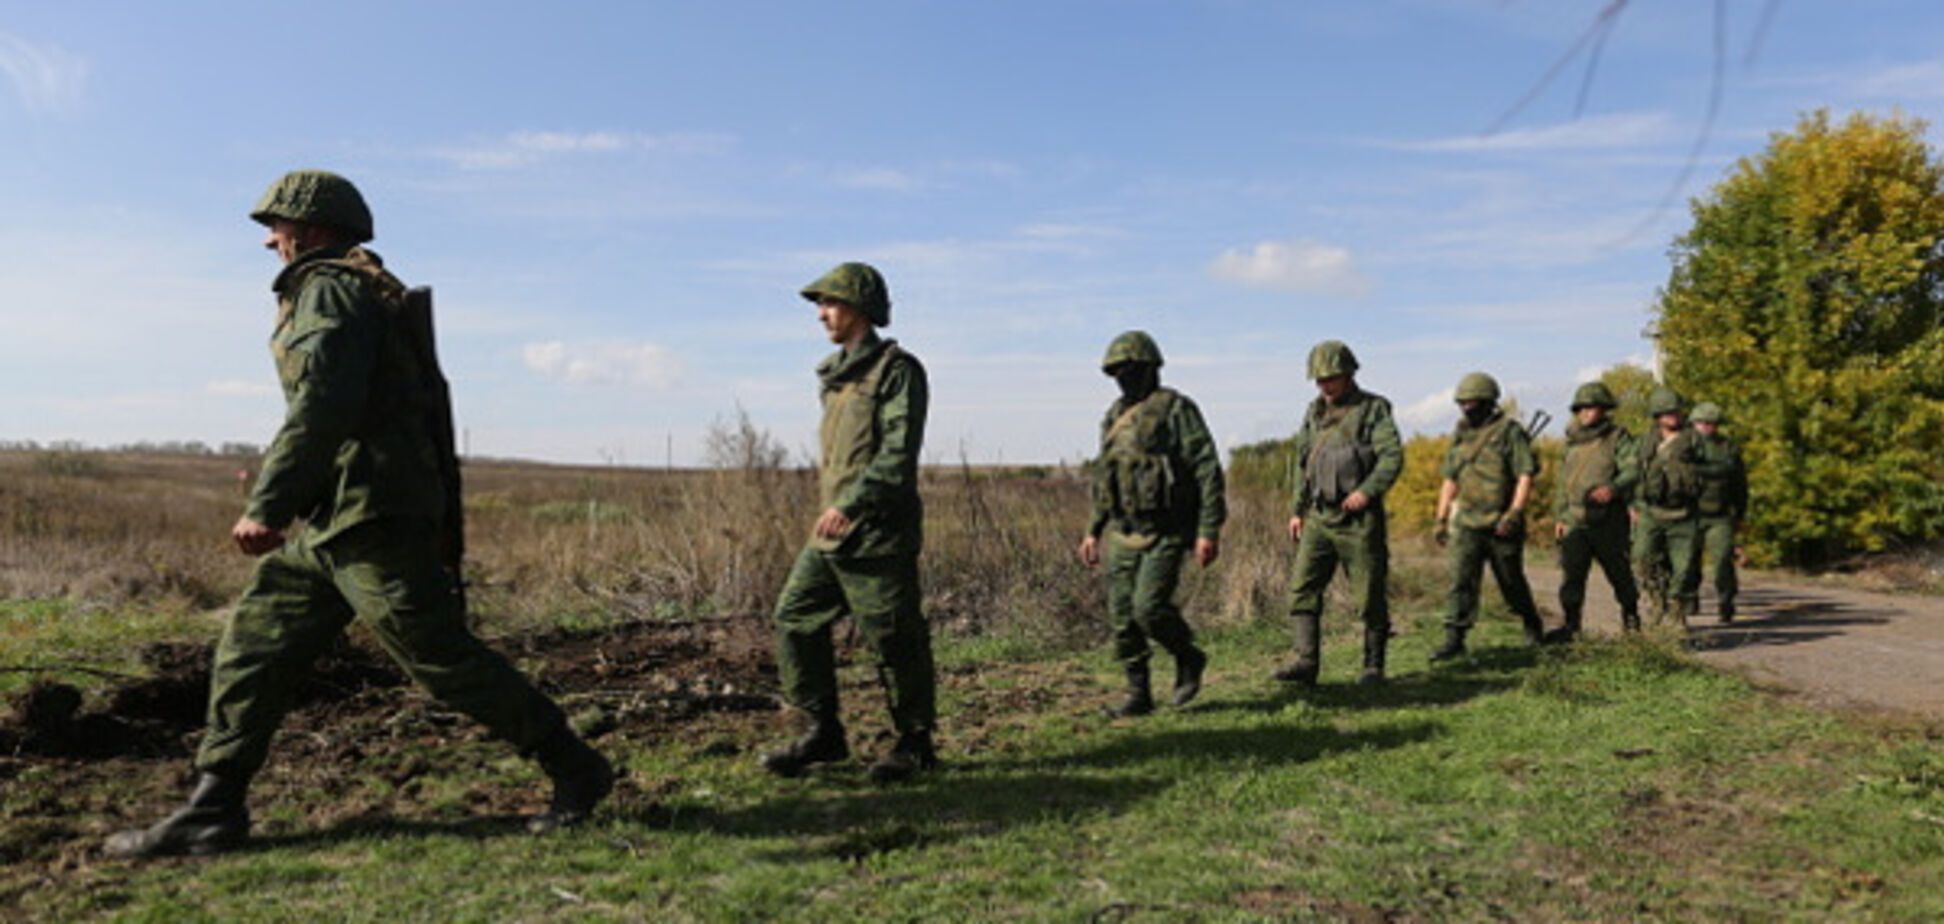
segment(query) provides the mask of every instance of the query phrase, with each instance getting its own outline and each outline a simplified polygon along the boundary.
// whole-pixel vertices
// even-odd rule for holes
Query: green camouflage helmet
[[[1594,406],[1604,407],[1610,410],[1617,407],[1617,402],[1608,386],[1604,382],[1595,381],[1580,385],[1574,393],[1570,407],[1575,412],[1583,407]]]
[[[1716,424],[1722,423],[1723,415],[1722,409],[1716,404],[1712,402],[1701,402],[1695,406],[1690,416],[1691,421]]]
[[[374,235],[372,215],[357,188],[342,176],[324,170],[296,170],[285,174],[268,188],[250,214],[251,219],[268,226],[275,218],[328,227],[347,235],[356,243],[370,241]]]
[[[837,266],[801,290],[801,297],[813,302],[826,298],[844,302],[858,309],[877,327],[889,326],[891,305],[886,284],[880,273],[870,265],[859,262],[846,262]]]
[[[1165,363],[1158,345],[1145,331],[1131,330],[1118,335],[1108,346],[1101,365],[1103,371],[1112,376],[1117,366],[1128,362],[1146,363],[1158,368]]]
[[[1462,378],[1455,389],[1454,401],[1477,401],[1496,402],[1500,396],[1500,388],[1494,377],[1482,372],[1472,372]]]
[[[1648,416],[1657,417],[1666,414],[1677,414],[1682,412],[1682,401],[1678,393],[1665,386],[1660,386],[1653,391],[1649,399],[1647,410]]]
[[[1313,347],[1308,356],[1308,377],[1313,380],[1318,380],[1351,374],[1358,370],[1359,365],[1350,348],[1340,340],[1326,340]]]

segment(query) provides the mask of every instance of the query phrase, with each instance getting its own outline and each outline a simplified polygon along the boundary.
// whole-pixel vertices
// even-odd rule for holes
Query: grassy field
[[[29,668],[0,674],[17,713],[54,679],[74,684],[103,744],[54,757],[24,747],[0,760],[0,908],[31,918],[157,920],[829,920],[833,919],[1250,920],[1940,919],[1944,909],[1944,729],[1812,710],[1696,665],[1667,637],[1531,652],[1503,613],[1490,609],[1473,658],[1433,672],[1424,657],[1435,637],[1436,565],[1404,553],[1392,581],[1399,624],[1390,686],[1354,687],[1355,632],[1333,608],[1323,688],[1298,696],[1266,679],[1288,646],[1278,604],[1287,564],[1275,499],[1240,495],[1223,562],[1189,581],[1184,597],[1214,656],[1208,693],[1192,707],[1133,721],[1101,718],[1119,680],[1104,652],[1097,580],[1069,563],[1085,500],[1077,481],[951,471],[930,474],[927,600],[940,632],[943,773],[895,789],[869,785],[861,767],[889,738],[872,668],[853,645],[843,676],[856,761],[795,781],[763,776],[753,755],[794,727],[767,699],[775,684],[761,615],[795,539],[803,484],[788,472],[656,473],[486,465],[469,468],[481,628],[553,692],[628,770],[616,797],[590,827],[535,840],[516,821],[545,799],[536,770],[412,690],[356,645],[329,657],[253,794],[258,846],[230,857],[131,865],[101,861],[92,850],[109,830],[153,819],[180,798],[199,691],[195,666],[244,570],[217,543],[239,503],[222,461],[106,458],[54,463],[0,456],[0,667]]]

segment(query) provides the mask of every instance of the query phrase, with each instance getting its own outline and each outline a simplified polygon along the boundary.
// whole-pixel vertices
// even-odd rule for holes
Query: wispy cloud
[[[1455,417],[1454,388],[1448,387],[1430,393],[1394,412],[1396,418],[1410,429],[1417,430],[1432,428],[1448,422]]]
[[[0,32],[0,72],[5,74],[23,105],[30,111],[48,113],[70,110],[78,105],[83,96],[89,72],[88,62],[83,58],[58,46],[34,43],[8,33]]]
[[[1247,287],[1289,292],[1314,293],[1359,297],[1369,293],[1370,282],[1358,269],[1350,251],[1346,248],[1305,238],[1283,241],[1263,241],[1250,248],[1231,249],[1217,256],[1208,269],[1215,278]]]
[[[1465,153],[1498,153],[1573,150],[1604,150],[1653,146],[1679,140],[1674,119],[1665,112],[1633,112],[1583,118],[1547,126],[1491,133],[1392,143],[1385,146],[1408,151]]]
[[[1875,99],[1922,99],[1927,100],[1944,98],[1944,61],[1935,60],[1887,67],[1849,80],[1849,90],[1857,96]]]
[[[1629,365],[1648,370],[1658,376],[1658,363],[1656,357],[1648,354],[1634,353],[1606,365],[1591,365],[1579,368],[1575,374],[1575,384],[1582,384],[1598,380],[1608,369],[1621,365]]]
[[[719,152],[735,144],[733,137],[721,134],[688,132],[650,133],[606,131],[576,132],[548,131],[516,131],[496,139],[435,149],[432,155],[465,170],[510,170],[533,166],[547,160],[572,156],[613,155],[634,152],[651,152],[675,154],[695,154]]]
[[[910,192],[921,188],[924,184],[910,173],[890,168],[873,168],[842,175],[836,178],[838,185],[849,188],[894,192]]]
[[[602,385],[634,385],[664,388],[672,386],[682,375],[685,366],[678,357],[661,346],[645,341],[601,341],[572,344],[558,340],[527,343],[522,350],[523,363],[531,371],[546,379],[573,384]]]

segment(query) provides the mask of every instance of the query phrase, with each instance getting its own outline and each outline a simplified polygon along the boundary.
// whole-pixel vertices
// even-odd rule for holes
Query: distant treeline
[[[57,440],[44,443],[33,440],[14,440],[0,439],[0,451],[29,452],[59,452],[63,453],[94,452],[188,455],[199,456],[254,457],[262,455],[262,447],[257,444],[245,442],[223,442],[213,447],[201,441],[146,441],[97,447],[75,440]]]

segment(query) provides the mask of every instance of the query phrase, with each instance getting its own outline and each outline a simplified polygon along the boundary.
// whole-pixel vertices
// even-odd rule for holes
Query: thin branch
[[[1489,136],[1497,133],[1541,94],[1578,55],[1600,36],[1609,30],[1613,21],[1631,0],[1611,0],[1597,15],[1594,21],[1567,50],[1542,75],[1528,91],[1486,129],[1484,134]]]

